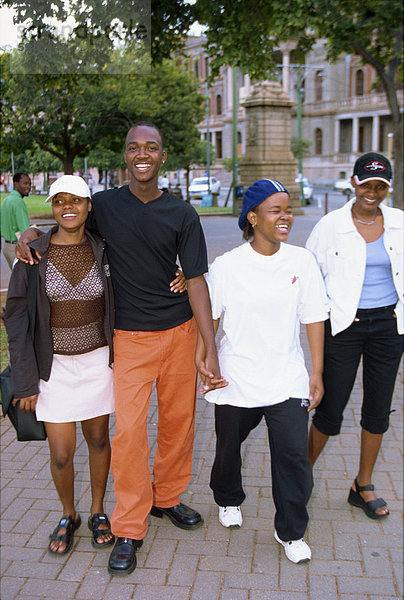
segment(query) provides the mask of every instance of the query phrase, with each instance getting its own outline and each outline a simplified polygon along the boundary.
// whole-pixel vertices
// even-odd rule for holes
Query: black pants
[[[343,412],[348,401],[354,384],[361,357],[363,361],[363,397],[360,427],[373,434],[383,434],[388,430],[389,418],[396,377],[403,350],[403,336],[398,334],[396,320],[394,313],[394,306],[374,309],[358,309],[355,320],[350,327],[334,336],[331,335],[330,321],[326,321],[325,332],[324,378],[325,394],[313,418],[313,423],[320,432],[326,435],[337,435],[340,431],[343,419]]]
[[[253,408],[243,408],[226,405],[215,405],[215,424],[217,440],[215,461],[212,468],[210,486],[213,491],[215,501],[220,506],[238,506],[245,500],[245,494],[242,486],[241,469],[241,444],[247,437],[250,431],[256,427],[264,415],[268,429],[271,458],[272,492],[276,510],[275,517],[275,527],[281,540],[294,540],[303,537],[309,519],[306,507],[313,485],[312,473],[308,458],[308,447],[307,430],[308,416],[307,409],[301,405],[300,399],[292,398],[272,406]]]

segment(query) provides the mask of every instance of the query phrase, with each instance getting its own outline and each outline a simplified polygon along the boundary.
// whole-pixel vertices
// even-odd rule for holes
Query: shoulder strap
[[[37,288],[37,282],[38,264],[31,265],[27,267],[28,278],[27,301],[28,306],[29,328],[31,339],[34,341],[36,314]]]

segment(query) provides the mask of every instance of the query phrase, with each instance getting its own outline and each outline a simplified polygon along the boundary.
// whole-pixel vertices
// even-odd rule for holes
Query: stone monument
[[[300,201],[300,187],[295,181],[297,174],[297,162],[291,150],[291,110],[293,103],[288,94],[282,90],[281,84],[274,81],[261,81],[253,85],[251,93],[243,103],[245,110],[247,125],[246,151],[240,163],[240,183],[245,189],[256,180],[270,178],[278,180],[283,183],[289,192],[293,209],[295,214],[303,214]]]

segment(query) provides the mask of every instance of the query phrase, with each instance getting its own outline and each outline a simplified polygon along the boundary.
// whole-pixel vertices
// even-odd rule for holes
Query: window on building
[[[355,95],[358,96],[363,96],[364,94],[364,71],[361,69],[356,72],[355,79]]]
[[[323,100],[323,86],[324,74],[322,70],[320,70],[315,72],[315,101],[318,102]]]
[[[216,134],[216,155],[217,159],[219,159],[223,158],[222,136],[222,132],[221,131],[217,131]]]
[[[219,93],[216,97],[216,113],[217,115],[221,115],[222,113],[222,98],[220,94]]]
[[[352,150],[352,132],[353,128],[352,119],[342,119],[338,121],[340,126],[339,143],[339,152],[343,154],[350,153]]]
[[[322,153],[323,133],[321,128],[316,128],[315,131],[314,135],[315,141],[315,154],[319,155],[323,154]]]
[[[196,77],[199,79],[200,75],[199,70],[199,59],[196,59],[194,63],[194,69]]]
[[[210,57],[205,57],[204,61],[205,69],[205,78],[207,78],[208,77],[210,73],[209,58]]]
[[[242,135],[240,131],[238,131],[237,134],[237,151],[238,155],[241,155],[242,153]]]

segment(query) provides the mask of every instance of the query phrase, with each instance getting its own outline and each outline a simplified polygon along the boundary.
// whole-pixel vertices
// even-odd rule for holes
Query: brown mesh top
[[[51,310],[50,322],[53,339],[54,353],[66,355],[82,354],[94,350],[107,344],[104,333],[103,325],[105,308],[104,292],[100,273],[90,245],[87,239],[83,243],[72,245],[60,245],[50,244],[48,252],[48,261],[46,271],[46,292],[50,302]]]

